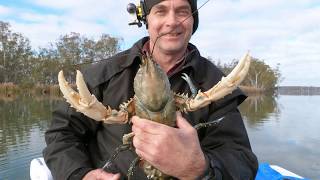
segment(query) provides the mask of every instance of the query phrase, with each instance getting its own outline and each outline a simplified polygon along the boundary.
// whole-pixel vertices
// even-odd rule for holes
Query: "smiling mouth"
[[[178,36],[182,33],[172,33],[170,34],[168,35],[170,36]]]
[[[183,33],[170,33],[165,35],[167,37],[177,37]]]
[[[182,32],[172,31],[171,33],[170,31],[168,32],[158,34],[161,36],[172,37],[176,37],[182,34]]]

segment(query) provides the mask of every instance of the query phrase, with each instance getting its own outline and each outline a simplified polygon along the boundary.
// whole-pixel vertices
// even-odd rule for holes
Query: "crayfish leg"
[[[133,171],[136,166],[137,166],[140,161],[140,157],[136,157],[131,163],[128,170],[127,174],[128,180],[131,180],[131,176],[133,176]]]
[[[126,134],[124,135],[122,140],[124,145],[129,145],[127,144],[131,145],[133,140],[134,133],[132,132],[128,134]]]
[[[216,120],[204,123],[200,123],[194,126],[195,129],[198,130],[202,128],[214,126],[220,123],[224,118],[225,117],[222,117]]]
[[[119,153],[127,150],[131,149],[131,145],[129,144],[122,144],[124,145],[119,145],[121,146],[117,147],[114,153],[105,164],[102,168],[103,169],[107,169],[111,166],[113,161],[118,157]]]

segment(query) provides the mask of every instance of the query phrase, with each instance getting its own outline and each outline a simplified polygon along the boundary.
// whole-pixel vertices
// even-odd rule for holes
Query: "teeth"
[[[178,36],[180,34],[178,33],[172,33],[168,35],[172,36]]]

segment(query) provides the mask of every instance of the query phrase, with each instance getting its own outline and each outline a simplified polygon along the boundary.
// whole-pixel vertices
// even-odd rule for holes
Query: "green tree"
[[[9,23],[4,22],[0,21],[0,64],[1,62],[0,70],[1,68],[0,75],[0,82],[4,82],[23,83],[28,81],[28,75],[31,70],[31,62],[30,60],[32,56],[32,52],[30,44],[30,41],[21,34],[17,33],[11,31]]]
[[[111,37],[110,35],[106,34],[102,34],[100,38],[100,39],[97,40],[94,47],[95,56],[94,57],[94,61],[105,59],[115,54],[120,51],[120,44],[122,43],[122,39],[121,38]]]
[[[280,64],[277,64],[276,68],[272,68],[263,61],[256,58],[252,58],[252,59],[249,71],[245,79],[242,83],[242,85],[248,86],[260,89],[267,91],[273,91],[280,82],[282,80],[281,78],[281,74],[279,68]],[[237,59],[233,59],[231,63],[227,64],[227,63],[223,64],[219,61],[215,62],[216,61],[213,61],[226,75],[230,73],[236,65],[237,65],[238,61]]]
[[[38,54],[36,58],[34,58],[34,63],[35,65],[32,72],[33,82],[35,82],[39,84],[57,84],[57,75],[58,71],[63,67],[62,62],[59,60],[57,52],[51,43],[50,48],[40,48]]]
[[[250,66],[249,72],[244,82],[245,86],[246,85],[265,90],[274,90],[274,89],[280,81],[281,76],[278,65],[276,68],[272,68],[263,61],[256,58],[253,58],[251,64],[251,68]]]
[[[112,37],[106,34],[102,34],[102,35],[98,40],[90,39],[77,33],[72,32],[72,33],[61,36],[56,42],[50,44],[49,48],[40,48],[36,59],[37,63],[37,67],[34,68],[33,75],[35,82],[47,84],[53,84],[57,83],[57,75],[59,71],[63,69],[66,79],[70,82],[74,82],[75,76],[75,69],[78,69],[80,64],[87,64],[107,58],[120,51],[120,47],[121,39],[119,38]]]

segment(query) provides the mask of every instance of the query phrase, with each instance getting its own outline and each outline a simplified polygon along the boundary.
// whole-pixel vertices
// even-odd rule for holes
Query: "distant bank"
[[[37,84],[32,87],[22,87],[18,85],[16,85],[12,83],[0,83],[0,100],[2,96],[3,97],[10,97],[15,96],[20,94],[41,95],[48,95],[61,96],[60,90],[58,85],[45,85]],[[306,86],[280,86],[275,88],[275,93],[277,93],[281,95],[320,95],[320,87]],[[268,94],[269,91],[266,91],[260,88],[258,88],[247,86],[240,86],[240,90],[241,89],[248,95],[264,94]],[[75,87],[74,83],[72,86]]]
[[[306,86],[280,86],[278,87],[277,88],[277,92],[282,95],[320,95],[320,87]]]

